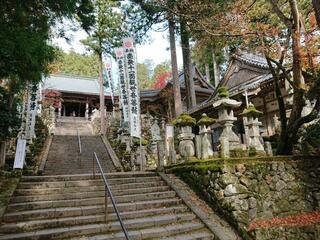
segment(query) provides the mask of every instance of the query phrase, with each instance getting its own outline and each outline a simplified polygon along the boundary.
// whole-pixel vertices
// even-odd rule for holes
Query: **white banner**
[[[114,104],[114,87],[112,79],[112,73],[111,68],[112,70],[111,62],[107,62],[105,65],[106,69],[106,75],[109,85],[111,92],[111,96],[113,106]]]
[[[21,169],[23,168],[24,163],[25,159],[26,147],[26,140],[24,139],[18,139],[16,149],[14,164],[13,168],[16,169],[16,168]]]
[[[39,95],[38,92],[38,86],[35,84],[34,84],[30,86],[29,90],[29,94],[27,110],[26,133],[26,139],[31,139],[35,137],[35,130],[34,132],[35,123],[37,112],[37,103]]]
[[[118,67],[119,81],[120,89],[120,99],[121,107],[123,112],[124,122],[128,122],[129,120],[129,110],[128,95],[127,90],[125,69],[124,52],[123,48],[116,48],[115,51],[116,55],[116,59]]]
[[[137,76],[136,65],[136,55],[133,40],[133,38],[124,38],[123,43],[125,55],[126,67],[126,71],[128,83],[128,94],[129,106],[130,126],[130,130],[131,136],[141,138],[140,111],[140,103],[139,88]]]

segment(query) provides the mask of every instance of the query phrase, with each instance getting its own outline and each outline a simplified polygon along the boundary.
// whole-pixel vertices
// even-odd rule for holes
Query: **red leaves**
[[[156,82],[154,86],[154,89],[161,89],[165,87],[168,79],[172,76],[172,73],[170,72],[165,72],[163,73],[162,73],[157,76],[156,77]]]
[[[274,218],[267,220],[259,220],[249,224],[248,231],[251,231],[258,228],[265,228],[286,227],[299,227],[303,226],[312,225],[320,222],[320,213],[318,210],[317,212],[313,212],[300,214],[298,215],[279,218]]]

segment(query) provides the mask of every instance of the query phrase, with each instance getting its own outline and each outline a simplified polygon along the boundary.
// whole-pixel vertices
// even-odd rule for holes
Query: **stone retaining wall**
[[[224,217],[239,230],[245,239],[256,239],[260,240],[275,239],[320,239],[320,227],[314,225],[306,227],[278,227],[270,229],[257,228],[251,231],[247,231],[250,224],[260,220],[268,220],[279,217],[295,216],[305,212],[320,211],[320,159],[309,159],[273,158],[272,160],[264,158],[265,159],[249,159],[239,160],[194,162],[173,166],[167,169],[170,172],[174,172],[198,192]]]

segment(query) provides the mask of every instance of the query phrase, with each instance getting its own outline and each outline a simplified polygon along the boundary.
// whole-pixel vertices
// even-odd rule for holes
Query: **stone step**
[[[103,223],[90,224],[86,225],[80,225],[68,227],[46,229],[40,230],[21,233],[8,234],[3,236],[0,236],[0,240],[7,239],[5,240],[14,239],[45,239],[64,238],[93,234],[97,234],[105,232],[117,232],[122,230],[118,221],[111,221],[107,224]],[[139,218],[124,220],[124,224],[128,230],[133,229],[143,229],[153,227],[151,228],[157,227],[166,226],[165,229],[170,229],[174,224],[186,222],[192,222],[196,217],[192,214],[175,214],[171,215],[163,215],[152,217]],[[197,221],[198,225],[202,224]]]
[[[134,240],[137,239],[151,239],[162,238],[167,239],[168,237],[183,233],[190,233],[186,235],[192,234],[192,232],[198,231],[203,228],[203,224],[199,222],[190,222],[188,223],[177,223],[166,226],[147,228],[139,230],[130,230],[128,231],[130,239]],[[68,240],[127,240],[122,232],[117,233],[101,234],[97,235],[85,236],[74,238]]]
[[[50,184],[51,183],[40,185],[33,185],[18,187],[15,192],[15,196],[28,195],[36,195],[34,194],[40,195],[53,193],[57,194],[67,192],[88,191],[99,191],[104,189],[104,184],[102,180],[94,182],[93,181],[73,182],[64,182],[64,185],[62,182],[58,183]],[[163,186],[166,184],[162,181],[151,180],[147,182],[129,183],[126,181],[112,181],[112,179],[107,182],[111,183],[115,182],[118,184],[109,184],[112,190],[123,190],[128,189],[146,187]]]
[[[18,194],[22,196],[15,196],[11,198],[11,203],[23,203],[37,201],[44,201],[63,200],[80,199],[89,198],[104,197],[105,193],[104,186],[99,187],[89,188],[88,187],[80,188],[74,188],[60,189],[59,194],[55,189],[52,191],[47,191],[39,192],[42,194],[37,194],[33,192],[29,192],[28,191],[29,195],[20,193]],[[161,184],[157,184],[160,186],[154,187],[147,187],[143,186],[143,188],[135,188],[133,187],[129,189],[120,189],[110,188],[114,196],[143,193],[160,192],[168,191],[171,189],[167,186],[161,186]]]
[[[81,181],[81,180],[76,181],[54,182],[45,182],[41,184],[36,182],[35,184],[34,182],[28,183],[19,183],[18,188],[19,189],[45,189],[56,188],[60,188],[79,187],[104,186],[104,182],[100,179],[96,179],[94,180],[85,180]],[[109,186],[113,189],[128,189],[138,187],[136,188],[146,187],[163,186],[164,182],[162,181],[147,181],[149,182],[130,183],[126,183],[118,184],[115,186],[113,185]]]
[[[103,204],[105,200],[104,196],[102,197],[98,197],[78,199],[56,200],[28,202],[17,203],[9,204],[8,209],[9,212],[14,211],[22,211],[34,209],[52,208],[59,207],[72,207],[81,206],[96,205]],[[165,191],[163,192],[155,192],[138,194],[114,196],[116,203],[121,203],[138,201],[159,199],[174,198],[177,194],[173,191]]]
[[[37,176],[23,176],[20,181],[23,182],[40,182],[37,184],[42,184],[42,182],[51,182],[66,181],[87,180],[92,180],[93,178],[92,173],[88,174],[84,174],[64,175],[59,175]],[[121,173],[123,172],[119,173],[112,173],[106,174],[107,178],[111,180],[111,179],[116,178],[122,179],[123,178],[128,178],[132,181],[135,181],[135,179],[144,179],[144,177],[153,177],[157,176],[156,173],[152,172],[129,172]],[[101,178],[100,174],[97,174],[96,179],[97,179]],[[161,179],[158,176],[157,179]]]
[[[213,240],[214,238],[214,236],[208,230],[204,229],[201,229],[203,230],[189,232],[188,234],[180,234],[170,237],[165,237],[157,238],[157,240],[193,240]]]
[[[0,232],[8,234],[9,233],[13,233],[21,231],[31,231],[48,228],[54,228],[70,226],[75,225],[80,225],[92,223],[103,223],[105,220],[105,214],[93,214],[95,215],[90,215],[70,217],[66,217],[45,219],[28,221],[24,221],[17,223],[11,223],[5,224],[0,227]],[[121,214],[122,220],[148,217],[158,215],[164,215],[181,214],[185,212],[188,212],[188,208],[184,206],[174,206],[176,207],[160,208],[153,208],[144,210],[123,212]],[[109,221],[117,221],[117,217],[115,213],[109,213],[108,217]]]
[[[101,214],[101,212],[104,212],[104,202],[103,204],[91,205],[86,206],[66,207],[55,207],[40,209],[27,210],[15,212],[7,212],[3,217],[4,222],[14,222],[31,220],[52,218],[82,216],[96,214]],[[132,202],[117,203],[118,210],[121,212],[127,211],[131,211],[144,210],[150,208],[164,208],[181,204],[181,200],[178,198],[173,198],[169,199],[162,199]],[[114,212],[113,207],[109,204],[108,208],[108,212]],[[15,211],[15,208],[11,209]]]

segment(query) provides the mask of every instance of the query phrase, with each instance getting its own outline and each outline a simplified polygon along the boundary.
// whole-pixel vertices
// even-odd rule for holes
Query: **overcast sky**
[[[170,60],[170,53],[168,35],[168,31],[162,32],[151,31],[150,34],[152,40],[151,43],[147,43],[143,45],[136,45],[138,62],[143,63],[146,59],[150,59],[154,62],[154,66],[165,61],[166,60]],[[84,53],[86,51],[84,45],[79,40],[86,38],[86,33],[83,31],[76,31],[78,32],[68,33],[68,37],[72,40],[68,42],[63,38],[57,38],[53,40],[53,43],[57,45],[65,51],[69,51],[73,48],[76,52],[80,53]],[[177,42],[177,52],[178,66],[182,66],[182,56],[180,44],[181,43]]]

